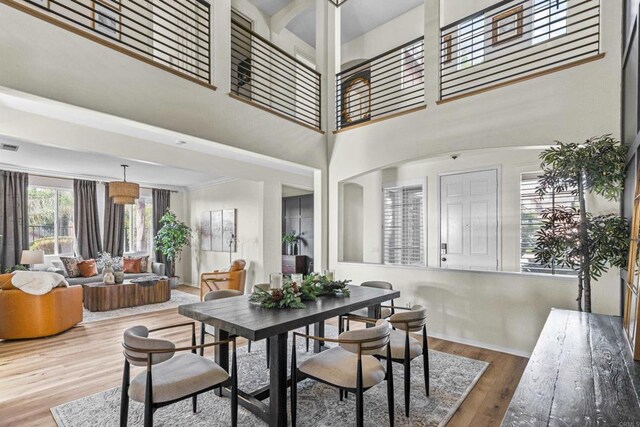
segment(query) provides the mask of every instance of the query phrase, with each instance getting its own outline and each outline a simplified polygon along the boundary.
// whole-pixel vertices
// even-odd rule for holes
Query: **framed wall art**
[[[519,38],[523,35],[523,5],[520,5],[494,16],[492,20],[492,45],[495,46],[505,42]]]
[[[203,251],[226,252],[236,252],[237,248],[236,209],[227,209],[223,210],[219,210],[203,212],[200,217],[200,249]]]

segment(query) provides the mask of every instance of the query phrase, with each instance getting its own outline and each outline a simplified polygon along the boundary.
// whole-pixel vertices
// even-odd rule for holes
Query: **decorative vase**
[[[114,272],[115,282],[117,284],[122,284],[124,281],[124,272],[122,271],[116,271]]]
[[[297,256],[299,253],[298,243],[296,242],[294,242],[293,245],[293,251],[292,255]]]
[[[179,277],[177,276],[173,276],[169,278],[170,289],[175,289],[178,287],[179,281]]]
[[[112,285],[116,283],[114,273],[114,271],[112,267],[105,267],[103,270],[103,282],[108,285]]]

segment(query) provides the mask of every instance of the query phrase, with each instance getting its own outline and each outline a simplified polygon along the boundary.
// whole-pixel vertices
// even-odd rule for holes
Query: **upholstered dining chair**
[[[346,320],[346,330],[349,331],[350,327],[349,316],[354,316],[364,318],[368,318],[368,309],[364,308],[347,314],[339,316],[339,333],[343,332],[345,329],[344,325]],[[360,284],[360,286],[386,290],[393,290],[393,287],[391,283],[383,281],[367,281]],[[387,319],[395,313],[395,307],[392,299],[389,307],[381,307],[381,319]]]
[[[391,349],[389,345],[390,327],[386,320],[380,319],[373,328],[349,331],[341,333],[336,339],[306,335],[298,332],[293,333],[291,368],[291,414],[292,426],[296,426],[297,410],[297,383],[304,379],[309,378],[339,388],[341,401],[344,392],[353,391],[356,396],[356,426],[362,427],[364,422],[364,392],[374,386],[386,380],[390,427],[394,425],[394,405],[392,364]],[[297,365],[296,337],[302,337],[325,342],[332,342],[340,345],[317,354]],[[379,351],[386,351],[387,355],[386,370],[383,363],[373,356]]]
[[[217,270],[207,273],[202,273],[200,279],[200,296],[202,301],[205,294],[213,290],[232,289],[237,290],[244,293],[247,272],[246,268],[246,261],[240,259],[234,261],[226,271],[221,271]]]
[[[426,308],[420,305],[416,305],[411,308],[396,307],[396,310],[403,310],[403,312],[396,313],[389,318],[389,321],[396,329],[391,331],[390,338],[391,358],[393,362],[402,363],[404,367],[404,381],[405,413],[408,418],[410,411],[410,362],[421,355],[423,358],[423,365],[426,397],[430,395],[428,343],[426,327],[427,319],[427,312]],[[357,318],[353,316],[352,320],[357,320],[371,323],[375,322],[375,319]],[[388,358],[388,354],[383,351],[378,351],[375,355],[380,358]],[[411,333],[421,332],[422,336],[420,340],[416,339]]]
[[[124,331],[123,342],[125,360],[124,364],[121,403],[120,426],[127,426],[129,399],[144,403],[144,427],[153,426],[153,414],[157,409],[191,397],[193,412],[197,412],[197,396],[201,394],[222,386],[231,386],[231,426],[237,426],[237,375],[236,342],[235,338],[196,346],[195,321],[148,330],[145,326],[134,326]],[[232,344],[232,355],[231,374],[211,360],[197,355],[197,349],[223,344]],[[149,337],[149,333],[184,326],[191,326],[192,334],[192,345],[188,347],[176,347],[173,342]],[[146,370],[140,373],[130,382],[130,365],[139,366],[146,366]]]
[[[223,289],[209,292],[203,296],[203,302],[218,300],[232,297],[241,296],[244,294],[239,291],[231,289]],[[201,323],[200,338],[200,345],[203,345],[205,341],[205,335],[209,335],[215,338],[215,335],[210,333],[206,331],[206,327],[205,323]],[[203,356],[204,354],[204,348],[200,348],[200,355]]]

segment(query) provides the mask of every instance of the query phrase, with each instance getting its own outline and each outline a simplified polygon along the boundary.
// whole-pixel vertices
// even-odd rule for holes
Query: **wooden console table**
[[[91,283],[83,285],[83,295],[84,307],[88,310],[93,312],[98,311],[108,311],[117,309],[165,302],[171,300],[171,290],[168,280],[159,280],[159,281],[148,283],[137,283],[127,282],[120,284],[109,285],[102,283]]]
[[[613,425],[637,425],[640,421],[640,404],[637,393],[640,389],[640,363],[633,360],[629,345],[624,335],[621,318],[617,317],[553,309],[549,316],[504,418],[502,426],[540,426],[559,425],[566,426]]]

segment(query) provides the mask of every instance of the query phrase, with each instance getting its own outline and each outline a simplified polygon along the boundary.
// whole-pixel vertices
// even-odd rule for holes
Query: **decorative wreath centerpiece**
[[[274,308],[290,308],[299,309],[307,307],[302,301],[315,301],[318,297],[329,296],[350,296],[350,291],[347,286],[350,280],[337,281],[328,279],[326,276],[316,275],[310,275],[305,278],[301,284],[293,282],[289,279],[285,279],[282,289],[275,289],[265,290],[258,287],[250,297],[249,301],[262,307],[271,309]]]

